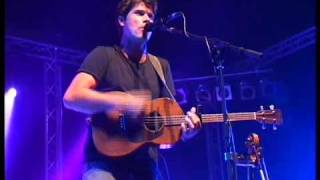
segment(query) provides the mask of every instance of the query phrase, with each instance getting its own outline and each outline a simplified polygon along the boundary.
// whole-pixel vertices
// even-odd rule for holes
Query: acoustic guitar
[[[123,156],[131,153],[146,143],[163,144],[175,144],[180,140],[181,134],[181,123],[185,120],[185,115],[178,103],[167,98],[161,98],[150,101],[152,102],[146,104],[144,110],[137,117],[133,118],[124,113],[115,111],[107,114],[107,119],[103,127],[99,126],[93,126],[92,134],[94,143],[99,152],[105,155],[115,157]],[[257,121],[264,124],[269,124],[278,125],[282,124],[282,114],[280,110],[274,109],[262,110],[255,112],[228,113],[229,121],[233,122],[238,121]],[[200,117],[202,124],[209,123],[223,123],[223,114],[201,114]]]

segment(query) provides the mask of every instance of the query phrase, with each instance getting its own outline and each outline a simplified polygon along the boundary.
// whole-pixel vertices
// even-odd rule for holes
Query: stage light
[[[17,94],[17,92],[15,88],[10,88],[7,93],[8,95],[9,96],[13,98],[15,98]]]
[[[15,98],[17,94],[17,92],[15,88],[10,88],[5,94],[5,136],[6,138],[9,131],[10,122],[14,105]]]
[[[256,91],[254,86],[247,82],[240,82],[240,94],[241,100],[254,100],[256,97]]]
[[[233,99],[232,96],[231,86],[229,85],[225,85],[224,87],[225,99],[227,100],[231,100]],[[220,90],[220,87],[216,86],[216,97],[219,102],[220,100],[221,102],[222,98]]]
[[[56,168],[56,172],[49,175],[49,177],[49,179],[61,180],[78,179],[82,179],[78,176],[82,174],[82,168],[85,155],[85,148],[87,143],[88,133],[89,133],[87,128],[85,127],[82,131],[81,136],[78,137],[80,138],[76,140],[67,155],[64,157],[63,164],[60,164],[60,168],[57,163]],[[60,153],[62,153],[61,150]],[[50,176],[54,176],[52,177],[50,177]]]

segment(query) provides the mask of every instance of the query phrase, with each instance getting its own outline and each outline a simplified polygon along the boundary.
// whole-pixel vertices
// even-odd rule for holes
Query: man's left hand
[[[182,134],[182,140],[185,141],[195,136],[199,131],[201,126],[201,122],[199,117],[196,113],[196,108],[194,107],[192,107],[190,111],[188,111],[185,117],[185,120],[182,124],[181,122]]]

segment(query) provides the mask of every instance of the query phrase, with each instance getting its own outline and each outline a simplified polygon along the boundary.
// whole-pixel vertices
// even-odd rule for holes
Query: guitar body
[[[177,103],[167,98],[160,98],[152,101],[148,104],[146,104],[141,114],[133,118],[129,115],[116,111],[112,111],[105,116],[98,118],[103,121],[99,123],[92,122],[93,128],[92,135],[95,146],[100,153],[109,156],[117,157],[129,154],[136,150],[144,144],[148,143],[159,144],[175,144],[181,138],[181,124],[184,120],[184,113]],[[274,126],[282,124],[282,115],[281,111],[270,107],[270,110],[262,110],[255,112],[228,113],[228,121],[232,122],[237,121],[250,121],[254,120],[264,124],[271,124]],[[201,123],[220,123],[224,122],[224,118],[223,114],[201,114]]]
[[[102,128],[93,126],[92,136],[95,146],[99,152],[105,155],[114,157],[123,156],[131,153],[146,143],[163,144],[174,144],[180,139],[181,131],[180,123],[175,123],[175,117],[180,117],[185,115],[178,103],[167,98],[160,98],[154,100],[147,104],[142,113],[138,118],[132,118],[124,117],[122,113],[118,112],[113,112],[107,115],[106,127]]]

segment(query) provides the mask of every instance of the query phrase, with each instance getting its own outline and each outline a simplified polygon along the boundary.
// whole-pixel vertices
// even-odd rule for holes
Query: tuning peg
[[[274,127],[271,129],[276,130],[277,130],[277,127],[274,123],[272,127]]]
[[[264,109],[264,108],[261,104],[260,109],[262,112]]]
[[[274,110],[275,108],[275,106],[273,104],[269,106],[270,111],[271,110]]]
[[[264,122],[262,122],[262,125],[261,127],[264,131],[266,128],[266,126]]]

